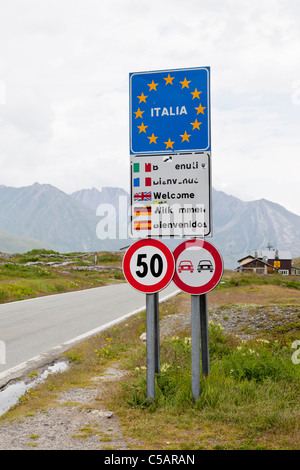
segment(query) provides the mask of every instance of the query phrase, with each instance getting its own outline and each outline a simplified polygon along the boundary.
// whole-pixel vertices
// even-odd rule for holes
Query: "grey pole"
[[[200,392],[200,295],[191,295],[191,364],[192,386],[192,393],[195,401],[199,398]]]
[[[156,373],[160,373],[160,340],[159,319],[159,294],[158,292],[153,294],[154,298],[155,308],[155,355],[155,371]]]
[[[208,328],[208,321],[207,302],[207,298],[206,294],[199,295],[200,298],[200,314],[201,336],[201,347],[202,369],[202,376],[208,376],[210,368],[209,363],[209,351]]]
[[[147,367],[147,396],[150,400],[154,400],[155,396],[155,367],[156,363],[155,358],[156,343],[155,332],[155,294],[146,294],[146,345]]]

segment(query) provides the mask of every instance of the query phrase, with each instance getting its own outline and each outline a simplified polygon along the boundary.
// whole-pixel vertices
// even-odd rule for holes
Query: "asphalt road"
[[[146,295],[135,290],[126,283],[67,293],[47,296],[15,302],[0,305],[0,387],[9,380],[19,376],[23,373],[48,362],[56,356],[73,345],[123,319],[145,308]],[[160,293],[158,297],[160,301],[179,291],[177,287],[172,283]]]

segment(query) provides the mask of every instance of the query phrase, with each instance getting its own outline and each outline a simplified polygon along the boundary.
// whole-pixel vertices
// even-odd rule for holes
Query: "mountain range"
[[[129,194],[122,188],[104,187],[101,191],[95,188],[78,190],[70,195],[51,185],[36,183],[30,186],[16,188],[0,185],[0,251],[10,253],[17,252],[22,253],[34,248],[52,249],[63,253],[78,251],[111,251],[118,250],[132,243],[126,236],[115,239],[99,239],[96,232],[101,216],[97,209],[107,203],[115,208],[117,219],[122,218],[129,203]],[[283,206],[263,199],[247,202],[212,188],[212,204],[213,236],[206,239],[216,246],[223,256],[225,267],[231,269],[236,267],[238,259],[257,250],[266,249],[267,246],[291,252],[292,257],[300,257],[300,216],[287,211]],[[164,240],[172,249],[181,241],[175,239]],[[117,234],[120,228],[117,223]]]

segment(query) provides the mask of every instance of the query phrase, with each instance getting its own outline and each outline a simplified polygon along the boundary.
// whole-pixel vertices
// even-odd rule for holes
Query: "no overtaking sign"
[[[221,279],[223,271],[223,263],[221,255],[215,247],[210,243],[206,241],[198,239],[194,239],[181,243],[174,251],[174,255],[176,266],[173,281],[180,289],[189,294],[198,295],[204,294],[215,288]]]

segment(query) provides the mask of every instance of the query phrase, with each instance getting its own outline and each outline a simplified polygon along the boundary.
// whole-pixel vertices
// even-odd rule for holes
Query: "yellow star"
[[[200,130],[200,127],[199,127],[202,123],[197,121],[197,118],[194,123],[191,123],[192,126],[193,124],[193,130],[196,128]]]
[[[170,75],[169,73],[167,78],[164,78],[165,81],[166,79],[166,85],[169,84],[173,85],[173,84],[172,82],[175,77],[170,77]]]
[[[195,91],[190,93],[193,95],[193,99],[197,97],[198,98],[200,99],[200,96],[199,96],[201,92],[196,89],[198,88],[195,88]]]
[[[206,109],[206,107],[202,107],[201,103],[198,108],[196,106],[195,108],[197,111],[197,115],[200,113],[204,114],[204,109]]]
[[[189,142],[189,137],[192,135],[188,135],[186,131],[185,132],[183,135],[179,135],[182,137],[182,142],[186,141]]]
[[[182,85],[182,89],[185,87],[189,88],[188,84],[192,81],[187,81],[186,77],[184,80],[185,81],[180,82]]]
[[[143,93],[142,91],[142,94],[140,96],[136,96],[139,98],[139,103],[144,102],[146,103],[146,98],[149,96],[145,96]]]
[[[144,111],[142,111],[138,108],[137,112],[134,112],[136,115],[135,119],[139,117],[142,118],[142,113],[144,113]]]
[[[153,133],[151,137],[148,137],[149,141],[149,145],[150,144],[154,142],[156,144],[157,142],[156,141],[158,137],[156,135],[155,137]]]
[[[142,126],[136,126],[140,129],[139,133],[144,132],[146,133],[146,128],[149,126],[144,126],[143,122],[141,125]]]
[[[173,143],[169,137],[169,139],[167,142],[163,142],[166,144],[166,149],[171,148],[173,149],[174,140]]]
[[[153,90],[157,91],[156,88],[158,84],[159,83],[154,83],[154,81],[153,79],[151,84],[148,84],[149,88],[150,86],[149,91]]]

